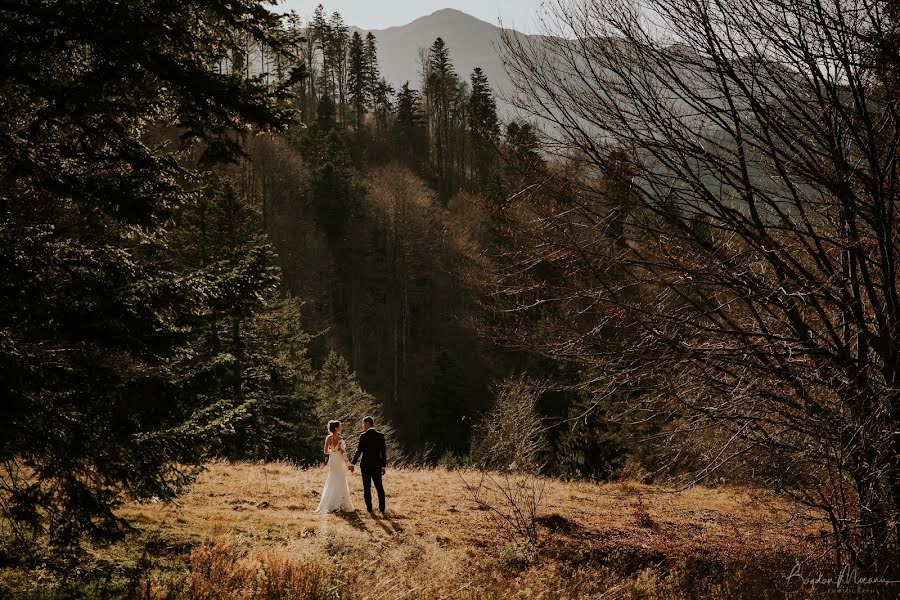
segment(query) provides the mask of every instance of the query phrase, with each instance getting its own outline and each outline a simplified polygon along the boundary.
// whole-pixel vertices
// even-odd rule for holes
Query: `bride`
[[[340,421],[333,420],[328,423],[329,433],[325,440],[324,451],[328,457],[327,464],[327,478],[322,491],[320,503],[314,512],[325,513],[341,510],[348,511],[353,510],[350,494],[347,473],[353,471],[354,467],[348,460],[345,443],[341,435],[342,428]]]

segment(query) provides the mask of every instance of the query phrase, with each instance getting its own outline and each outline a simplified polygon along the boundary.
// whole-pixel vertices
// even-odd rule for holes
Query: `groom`
[[[351,463],[355,465],[361,454],[363,459],[360,464],[364,490],[364,498],[368,512],[373,513],[371,490],[371,484],[374,483],[378,495],[379,507],[381,514],[385,514],[385,494],[382,482],[382,477],[385,473],[386,463],[386,449],[385,436],[374,428],[374,419],[370,416],[366,416],[363,420],[363,432],[359,438],[357,449]]]

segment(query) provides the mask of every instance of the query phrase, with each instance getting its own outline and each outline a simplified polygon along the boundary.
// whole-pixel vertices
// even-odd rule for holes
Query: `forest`
[[[489,312],[478,260],[502,242],[498,229],[502,198],[544,169],[535,128],[524,122],[501,123],[490,84],[479,68],[466,76],[455,72],[450,48],[439,38],[421,52],[422,79],[394,90],[379,73],[376,37],[349,31],[340,14],[318,7],[308,23],[248,1],[231,10],[203,1],[192,7],[210,16],[210,28],[198,28],[175,3],[124,11],[104,2],[82,2],[63,18],[36,6],[13,10],[3,24],[6,113],[3,118],[4,252],[3,416],[4,512],[23,541],[54,515],[50,535],[61,544],[118,528],[112,509],[122,493],[170,498],[193,479],[191,466],[212,457],[318,463],[323,423],[333,417],[354,424],[369,413],[390,430],[395,459],[424,464],[514,461],[516,456],[490,451],[501,431],[490,426],[495,397],[509,397],[509,410],[523,410],[540,425],[539,400],[520,373],[535,357],[486,337]],[[582,438],[589,446],[546,468],[564,475],[608,476],[622,455],[599,447],[607,442]],[[566,416],[563,393],[547,404],[555,416]],[[132,43],[123,38],[145,23],[156,23]],[[544,448],[543,427],[535,427],[532,442]],[[155,43],[161,29],[172,29],[164,46]],[[91,22],[100,4],[109,21]],[[38,479],[24,477],[23,455]],[[118,35],[97,37],[106,25]]]
[[[373,34],[350,33],[339,12],[328,15],[320,4],[306,28],[292,14],[284,31],[290,41],[289,58],[271,58],[265,44],[244,44],[227,59],[222,71],[281,81],[291,69],[301,69],[303,80],[289,85],[298,120],[281,134],[261,133],[250,141],[232,179],[237,195],[259,210],[262,227],[276,254],[284,291],[304,302],[298,323],[311,336],[307,347],[312,364],[319,366],[329,357],[346,364],[395,431],[397,448],[413,461],[457,463],[515,460],[515,456],[486,457],[493,436],[474,449],[471,442],[485,420],[507,418],[490,414],[495,398],[516,389],[538,423],[546,419],[563,425],[570,412],[581,412],[579,394],[561,387],[555,396],[532,392],[519,376],[527,369],[533,379],[544,369],[556,369],[526,349],[507,346],[489,337],[491,283],[476,276],[486,255],[500,251],[503,197],[551,172],[540,152],[537,130],[526,121],[501,122],[490,83],[479,67],[467,76],[455,72],[451,49],[439,38],[420,52],[421,79],[394,90],[379,73],[377,40]],[[599,420],[581,425],[577,441],[568,439],[563,428],[554,432],[556,444],[577,444],[558,459],[542,434],[533,441],[546,447],[536,462],[556,474],[607,477],[623,463],[625,453],[613,436],[606,435]],[[333,407],[336,416],[359,415],[348,408]]]
[[[410,457],[427,461],[467,459],[472,431],[491,407],[494,383],[515,372],[515,357],[478,334],[483,308],[468,276],[472,254],[487,251],[495,236],[491,214],[505,187],[519,184],[515,178],[538,161],[536,134],[524,123],[502,128],[490,84],[480,68],[465,76],[455,72],[450,48],[439,38],[421,52],[422,79],[394,90],[379,73],[377,41],[373,34],[350,33],[339,12],[328,16],[320,4],[306,28],[289,19],[290,58],[275,62],[275,75],[300,68],[304,78],[290,87],[298,120],[281,134],[261,133],[250,142],[235,179],[237,194],[260,211],[262,228],[276,253],[284,290],[303,301],[299,323],[311,336],[308,347],[312,364],[319,365],[332,352],[343,358],[396,431],[397,444]],[[234,60],[248,77],[270,62],[265,45],[242,46]],[[517,156],[507,169],[498,168],[507,153]]]
[[[129,500],[176,501],[212,461],[284,461],[302,468],[320,464],[325,422],[338,418],[354,430],[364,415],[374,415],[396,465],[513,473],[565,481],[755,485],[809,509],[834,562],[888,576],[900,551],[900,313],[896,209],[900,200],[900,16],[891,1],[854,2],[853,18],[833,2],[652,0],[666,27],[611,0],[594,0],[547,8],[541,37],[505,31],[500,52],[514,84],[515,116],[498,113],[496,95],[482,69],[457,73],[451,48],[439,37],[419,52],[420,78],[394,89],[379,68],[377,36],[361,33],[321,4],[307,17],[278,13],[262,1],[79,1],[0,3],[0,494],[5,562],[30,553],[36,540],[74,553],[83,541],[120,538],[131,526],[117,509]]]

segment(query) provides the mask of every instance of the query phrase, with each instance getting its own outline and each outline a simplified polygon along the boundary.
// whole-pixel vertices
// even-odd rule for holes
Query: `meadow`
[[[782,581],[797,561],[816,561],[817,547],[811,541],[820,526],[804,518],[804,509],[767,491],[741,487],[693,487],[684,490],[627,482],[601,484],[485,475],[477,471],[434,469],[391,469],[387,473],[388,509],[386,516],[370,516],[364,508],[359,477],[353,477],[354,513],[323,515],[314,513],[324,476],[323,469],[300,469],[288,463],[212,463],[188,493],[173,503],[124,504],[119,513],[136,527],[118,544],[92,547],[63,588],[57,577],[42,569],[3,571],[0,584],[14,594],[41,597],[51,590],[71,589],[86,597],[261,599],[266,598],[374,598],[383,600],[461,598],[783,598]],[[534,499],[533,530],[516,528],[533,514],[521,504]]]

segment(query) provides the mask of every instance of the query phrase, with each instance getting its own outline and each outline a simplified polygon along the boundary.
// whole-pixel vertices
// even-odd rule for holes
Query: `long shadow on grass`
[[[393,536],[404,532],[404,528],[396,522],[396,518],[393,514],[392,516],[384,516],[376,517],[376,524],[389,535]]]
[[[360,515],[359,511],[348,512],[342,511],[331,513],[347,522],[352,527],[358,530],[371,534],[371,532]]]
[[[387,517],[387,522],[389,523],[392,530],[397,533],[403,533],[403,527],[399,525],[396,521],[397,518],[405,518],[403,517],[390,516],[392,517]]]

